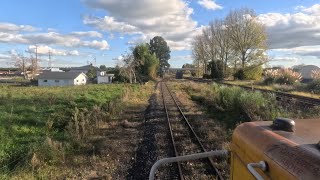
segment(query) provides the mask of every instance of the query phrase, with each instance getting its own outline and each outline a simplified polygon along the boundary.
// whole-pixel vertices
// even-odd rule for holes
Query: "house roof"
[[[39,75],[38,79],[73,79],[77,78],[80,74],[82,74],[86,76],[85,74],[77,72],[43,72],[43,73]]]

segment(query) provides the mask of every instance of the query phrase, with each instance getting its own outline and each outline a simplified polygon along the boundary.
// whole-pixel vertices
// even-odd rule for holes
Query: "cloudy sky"
[[[271,65],[279,65],[290,66],[303,63],[308,64],[320,65],[320,5],[319,0],[264,0],[260,1],[252,0],[233,1],[229,0],[148,0],[15,0],[2,0],[0,8],[0,67],[10,66],[10,58],[12,54],[22,54],[26,56],[34,55],[36,46],[42,62],[42,66],[47,66],[48,55],[51,51],[53,66],[76,66],[85,65],[89,62],[111,66],[115,65],[119,56],[127,51],[136,43],[147,42],[153,37],[157,35],[163,36],[167,41],[172,51],[170,63],[173,67],[180,67],[185,63],[192,63],[190,44],[193,37],[214,18],[222,18],[232,9],[246,7],[254,9],[258,15],[259,21],[265,24],[268,35],[269,55],[272,60]]]

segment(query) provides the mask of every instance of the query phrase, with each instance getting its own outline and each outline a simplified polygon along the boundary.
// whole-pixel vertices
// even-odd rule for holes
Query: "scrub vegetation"
[[[285,108],[280,105],[276,100],[275,96],[271,94],[263,94],[259,92],[250,92],[238,87],[229,87],[221,85],[215,84],[216,83],[209,85],[190,82],[186,83],[177,83],[176,86],[186,91],[190,95],[191,99],[206,107],[209,113],[213,115],[215,119],[219,121],[228,128],[232,129],[238,124],[242,122],[252,121],[269,120],[269,121],[273,120],[277,117],[298,118],[311,118],[320,116],[319,109],[308,108],[302,111],[297,107],[292,106]]]

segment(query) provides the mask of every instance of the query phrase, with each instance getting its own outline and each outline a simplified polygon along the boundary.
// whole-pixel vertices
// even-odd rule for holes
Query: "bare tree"
[[[11,60],[14,62],[10,63],[10,64],[19,69],[22,73],[24,77],[24,79],[27,79],[27,70],[30,65],[30,63],[29,59],[25,57],[21,54],[14,54],[12,55],[11,56]]]
[[[239,58],[243,69],[247,65],[251,65],[256,63],[260,63],[265,60],[265,52],[267,48],[266,42],[267,36],[263,25],[257,22],[255,18],[256,16],[255,12],[251,9],[245,8],[234,10],[230,11],[225,20],[226,22],[226,26],[228,30],[232,43],[233,48],[236,54]]]
[[[35,59],[32,55],[30,58],[31,64],[29,70],[30,68],[31,74],[31,79],[34,79],[38,74],[40,70],[39,60],[37,56],[36,57]]]
[[[121,63],[119,64],[120,70],[120,75],[127,78],[129,81],[129,83],[136,83],[136,79],[135,66],[134,56],[131,53],[129,54],[130,53],[122,55]]]
[[[202,69],[202,73],[205,74],[206,72],[208,62],[207,61],[205,46],[206,46],[204,41],[204,37],[200,35],[194,38],[192,48],[192,54],[194,59],[194,63],[198,70],[198,74],[197,72],[198,77],[202,76],[200,74],[200,69]],[[203,66],[202,67],[202,68],[199,67]]]

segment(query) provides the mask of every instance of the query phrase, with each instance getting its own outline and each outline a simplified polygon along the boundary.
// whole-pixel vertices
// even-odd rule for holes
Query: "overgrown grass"
[[[218,120],[219,120],[229,128],[233,128],[237,123],[255,120],[270,120],[279,115],[279,111],[275,107],[275,97],[271,95],[269,97],[265,97],[259,92],[249,92],[242,89],[238,87],[232,87],[222,86],[217,84],[207,85],[202,85],[192,84],[191,88],[185,87],[185,89],[190,95],[192,99],[198,101],[204,105],[209,107],[210,113],[214,113]]]
[[[238,87],[232,87],[215,84],[210,85],[204,84],[189,83],[181,84],[181,88],[185,90],[191,97],[193,101],[194,100],[198,102],[207,108],[209,113],[210,113],[218,120],[228,128],[232,129],[238,124],[242,122],[252,121],[269,120],[269,121],[273,120],[277,117],[299,118],[312,117],[317,117],[320,115],[316,109],[311,109],[300,111],[293,109],[285,109],[281,107],[276,100],[275,96],[271,94],[263,94],[259,92],[250,92]]]
[[[119,116],[126,107],[131,104],[136,103],[134,100],[149,95],[145,91],[153,88],[139,85],[113,84],[111,85],[94,85],[63,87],[24,87],[0,86],[0,179],[5,179],[10,178],[12,174],[22,170],[26,167],[30,172],[30,168],[37,168],[41,165],[54,165],[60,162],[64,162],[67,154],[72,154],[77,151],[81,151],[81,146],[85,144],[86,139],[89,135],[94,133],[99,127],[101,122],[105,122]]]
[[[259,81],[225,81],[225,83],[236,85],[239,85],[248,87],[252,87],[258,89],[262,89],[276,91],[284,92],[288,93],[295,94],[307,97],[318,98],[320,98],[320,92],[319,85],[320,83],[316,81],[309,83],[310,84],[297,83],[293,85],[281,85],[277,84],[269,85],[265,85]]]

